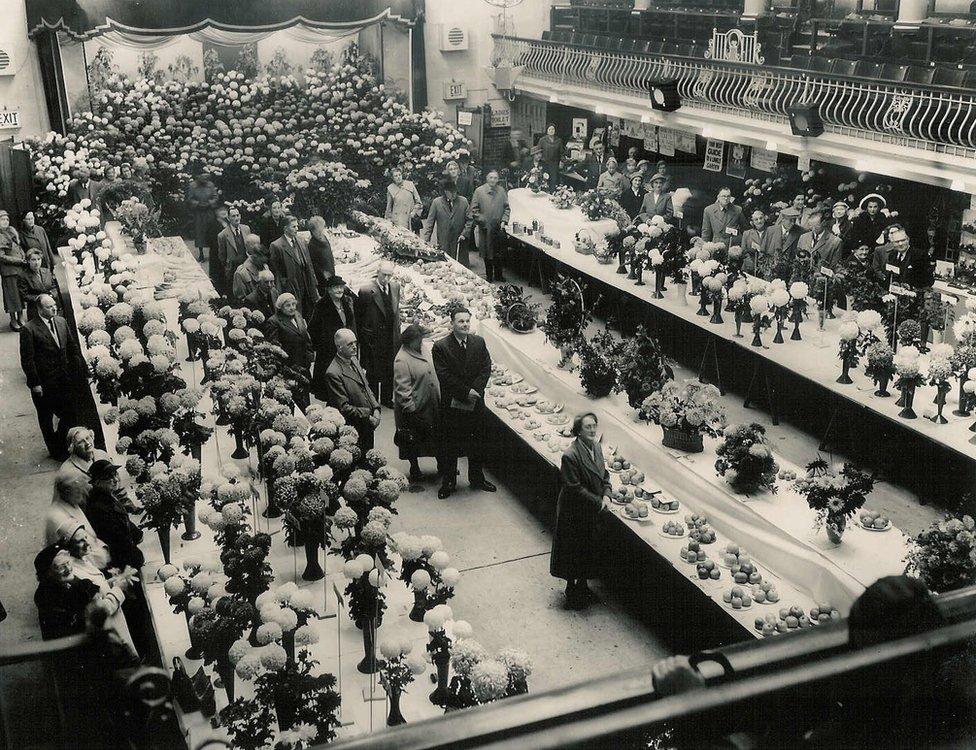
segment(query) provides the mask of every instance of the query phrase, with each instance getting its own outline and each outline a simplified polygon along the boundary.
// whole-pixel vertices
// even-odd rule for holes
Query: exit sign
[[[452,81],[443,83],[444,91],[443,100],[454,100],[465,99],[467,96],[466,84],[463,82]]]
[[[19,111],[5,110],[0,110],[0,130],[7,129],[14,129],[22,127],[19,120]]]

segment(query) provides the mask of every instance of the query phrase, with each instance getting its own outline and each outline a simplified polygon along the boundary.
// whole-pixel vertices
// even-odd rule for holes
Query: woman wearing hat
[[[98,537],[107,545],[113,565],[121,569],[128,565],[138,570],[144,562],[144,557],[138,545],[142,541],[143,533],[130,519],[128,513],[116,495],[119,488],[118,466],[106,459],[99,459],[92,464],[89,470],[91,487],[84,510],[85,515]]]
[[[640,214],[649,220],[655,216],[660,216],[666,221],[672,221],[674,212],[671,194],[666,189],[668,182],[667,176],[657,172],[650,179],[651,189],[645,193],[640,210]]]
[[[42,252],[36,248],[32,248],[26,252],[27,267],[21,270],[21,274],[18,280],[20,295],[26,306],[28,320],[38,317],[37,300],[43,294],[49,295],[57,300],[58,296],[58,289],[51,270],[43,266]]]
[[[23,216],[22,223],[21,237],[24,250],[28,253],[33,247],[41,252],[43,268],[53,271],[56,260],[46,231],[36,223],[35,213],[28,212]]]
[[[23,326],[23,302],[20,294],[19,281],[22,270],[26,268],[27,264],[25,255],[18,232],[11,224],[9,214],[4,210],[0,210],[0,283],[2,290],[4,309],[10,316],[10,326],[12,330],[19,331]]]
[[[885,242],[884,233],[890,223],[889,217],[882,212],[886,207],[886,200],[878,194],[873,193],[864,197],[859,204],[860,213],[853,219],[850,240],[852,246],[856,247],[863,244],[872,249]]]
[[[71,554],[57,543],[46,547],[35,557],[34,565],[38,583],[34,596],[42,638],[49,640],[85,632],[85,610],[90,603],[100,595],[99,588],[89,580],[74,576]]]
[[[315,353],[306,323],[298,311],[298,301],[292,293],[282,293],[277,299],[275,305],[276,312],[266,323],[265,334],[268,340],[279,345],[287,353],[287,365],[295,371],[297,386],[293,392],[295,402],[303,411],[309,407],[309,385],[311,376],[310,368],[315,358]]]
[[[840,238],[844,249],[844,257],[846,258],[853,248],[851,246],[852,222],[849,217],[849,208],[846,202],[842,201],[838,201],[833,204],[831,218],[827,227],[829,231],[839,238]]]
[[[308,326],[308,331],[315,353],[315,365],[311,383],[311,392],[321,400],[326,400],[326,372],[336,354],[334,338],[337,331],[344,328],[357,331],[355,312],[355,299],[342,277],[333,276],[326,281],[325,295],[316,302]]]
[[[396,432],[394,440],[399,448],[399,457],[410,464],[409,478],[414,481],[420,481],[423,477],[418,461],[419,457],[439,455],[435,431],[439,422],[439,410],[440,392],[439,383],[431,361],[422,352],[423,339],[426,332],[419,324],[410,324],[401,335],[401,346],[393,362],[394,380],[394,401]]]
[[[630,187],[628,178],[618,168],[618,163],[615,157],[611,156],[606,161],[606,171],[600,174],[597,185],[598,189],[607,191],[612,198],[616,200]]]

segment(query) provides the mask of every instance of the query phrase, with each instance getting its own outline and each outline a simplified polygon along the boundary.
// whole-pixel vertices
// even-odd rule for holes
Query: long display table
[[[715,375],[713,364],[717,360],[720,373],[727,378],[739,362],[748,362],[754,372],[756,364],[773,366],[781,376],[810,390],[811,384],[824,400],[818,407],[821,416],[839,402],[846,402],[849,414],[852,410],[879,417],[900,435],[917,438],[938,448],[944,457],[953,456],[956,464],[963,463],[972,477],[976,477],[976,452],[973,448],[972,418],[954,416],[950,413],[957,405],[955,389],[949,394],[945,414],[950,423],[939,425],[923,417],[923,412],[934,412],[935,388],[930,386],[918,387],[914,402],[919,418],[910,421],[899,417],[895,399],[874,396],[874,386],[860,370],[852,371],[854,385],[842,385],[835,382],[841,370],[838,354],[840,320],[827,320],[822,332],[814,319],[801,324],[802,340],[772,345],[773,330],[764,331],[762,348],[750,346],[751,332],[745,323],[742,338],[735,337],[733,314],[726,313],[722,324],[711,324],[708,317],[697,315],[697,299],[686,297],[683,286],[670,284],[664,299],[653,299],[653,283],[640,286],[616,272],[616,263],[603,265],[592,256],[577,253],[574,248],[575,234],[583,227],[603,235],[613,222],[588,222],[579,209],[559,210],[543,195],[535,195],[528,189],[510,190],[511,221],[530,226],[534,220],[543,223],[545,234],[559,242],[559,247],[541,241],[536,234],[510,235],[520,242],[614,290],[622,292],[654,310],[665,314],[672,323],[679,322],[681,332],[698,333],[699,340],[690,356]],[[938,473],[942,467],[924,464],[925,473]],[[688,336],[674,345],[687,351]],[[833,426],[836,431],[844,415],[836,415]],[[715,349],[708,351],[709,341]]]

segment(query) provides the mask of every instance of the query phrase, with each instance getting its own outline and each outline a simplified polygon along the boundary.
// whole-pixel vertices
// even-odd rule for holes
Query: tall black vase
[[[306,581],[314,581],[321,580],[324,576],[324,572],[319,562],[319,556],[318,552],[321,545],[321,539],[308,531],[303,529],[304,546],[306,558],[306,567],[302,574],[302,579]]]
[[[917,416],[912,407],[914,398],[915,388],[914,386],[908,386],[903,389],[903,408],[898,416],[905,419],[915,419]]]
[[[959,377],[958,402],[958,408],[952,412],[955,416],[967,417],[971,415],[970,402],[970,394],[967,394],[964,389],[965,385],[968,380],[968,373],[964,370]]]

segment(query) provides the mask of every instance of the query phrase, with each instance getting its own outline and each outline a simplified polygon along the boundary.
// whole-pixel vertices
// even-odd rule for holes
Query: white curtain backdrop
[[[256,43],[276,34],[286,41],[292,41],[304,44],[329,45],[359,33],[362,28],[345,29],[340,32],[331,32],[302,24],[275,31],[243,32],[226,31],[210,27],[185,35],[153,35],[133,34],[115,29],[97,37],[92,41],[111,49],[159,50],[179,43],[179,40],[185,37],[201,43],[208,42],[225,46],[235,46]]]

